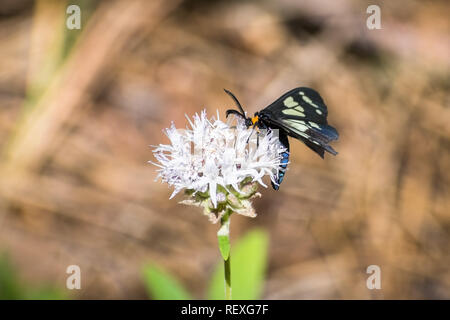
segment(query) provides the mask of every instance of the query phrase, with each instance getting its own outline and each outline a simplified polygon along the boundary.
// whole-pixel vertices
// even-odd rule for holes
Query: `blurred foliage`
[[[29,299],[34,300],[44,300],[65,299],[66,297],[61,291],[53,287],[46,285],[36,287],[22,281],[7,255],[4,253],[0,255],[0,300],[25,300]]]
[[[268,235],[265,231],[256,229],[249,232],[240,239],[232,248],[231,270],[232,288],[232,298],[236,300],[241,299],[247,300],[260,299],[264,283],[267,262],[268,242]],[[153,299],[164,300],[173,300],[191,299],[189,293],[179,284],[175,278],[161,268],[154,265],[145,266],[144,273],[144,278],[148,292]],[[224,270],[223,261],[220,261],[216,267],[208,288],[207,299],[225,299],[224,286]]]

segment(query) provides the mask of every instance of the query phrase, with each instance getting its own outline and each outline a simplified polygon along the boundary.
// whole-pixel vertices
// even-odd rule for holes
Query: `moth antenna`
[[[226,111],[226,117],[227,119],[229,115],[232,114],[238,115],[240,117],[244,119],[245,119],[245,116],[241,114],[242,113],[234,109],[230,109]]]
[[[242,107],[240,103],[236,97],[235,97],[233,93],[232,93],[226,89],[223,90],[233,99],[237,106],[240,110],[241,111],[244,118],[245,118],[245,112]]]

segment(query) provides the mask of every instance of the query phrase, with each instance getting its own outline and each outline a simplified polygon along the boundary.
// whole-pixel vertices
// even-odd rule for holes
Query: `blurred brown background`
[[[82,269],[82,289],[73,294],[78,298],[146,298],[140,272],[144,262],[155,261],[177,276],[197,297],[201,297],[219,255],[216,242],[217,225],[213,225],[196,209],[167,200],[172,190],[155,180],[155,167],[145,162],[153,160],[150,145],[168,142],[162,131],[173,119],[178,127],[185,127],[184,113],[190,115],[205,108],[211,116],[218,108],[221,114],[233,103],[221,88],[232,90],[250,113],[262,108],[293,87],[308,86],[319,90],[329,108],[329,122],[339,130],[340,140],[332,145],[340,155],[322,160],[300,142],[292,142],[292,162],[280,191],[263,190],[263,197],[255,202],[258,218],[234,217],[231,236],[235,239],[256,225],[270,233],[269,265],[263,298],[273,299],[338,298],[356,299],[407,298],[450,298],[449,246],[450,234],[450,212],[449,5],[447,1],[292,1],[197,1],[191,0],[69,1],[81,7],[82,30],[67,30],[66,23],[68,1],[0,1],[0,148],[0,250],[8,252],[21,275],[31,283],[51,283],[65,289],[66,266],[77,263]],[[373,264],[381,266],[382,290],[366,289],[366,267]],[[371,4],[380,5],[382,30],[367,30],[367,7]]]

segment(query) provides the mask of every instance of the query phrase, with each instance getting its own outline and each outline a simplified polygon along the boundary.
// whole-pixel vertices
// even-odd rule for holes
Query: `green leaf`
[[[264,283],[264,277],[267,263],[268,243],[268,233],[262,230],[256,229],[249,232],[231,248],[231,274],[232,296],[233,299],[251,300],[260,298]],[[224,286],[224,273],[223,260],[217,266],[213,275],[208,291],[208,299],[225,299]]]
[[[227,260],[229,256],[230,250],[230,243],[229,238],[228,236],[224,236],[218,235],[219,248],[222,256],[223,260]]]
[[[145,267],[144,270],[144,278],[146,286],[148,292],[154,299],[159,300],[187,300],[192,299],[190,295],[178,281],[171,275],[163,269],[152,264]]]

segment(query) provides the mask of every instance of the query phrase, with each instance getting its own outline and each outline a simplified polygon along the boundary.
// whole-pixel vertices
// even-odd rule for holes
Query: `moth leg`
[[[246,143],[248,144],[250,139],[254,132],[256,128],[256,126],[253,126],[251,133],[248,138]]]
[[[259,131],[257,131],[257,148],[259,148]]]

